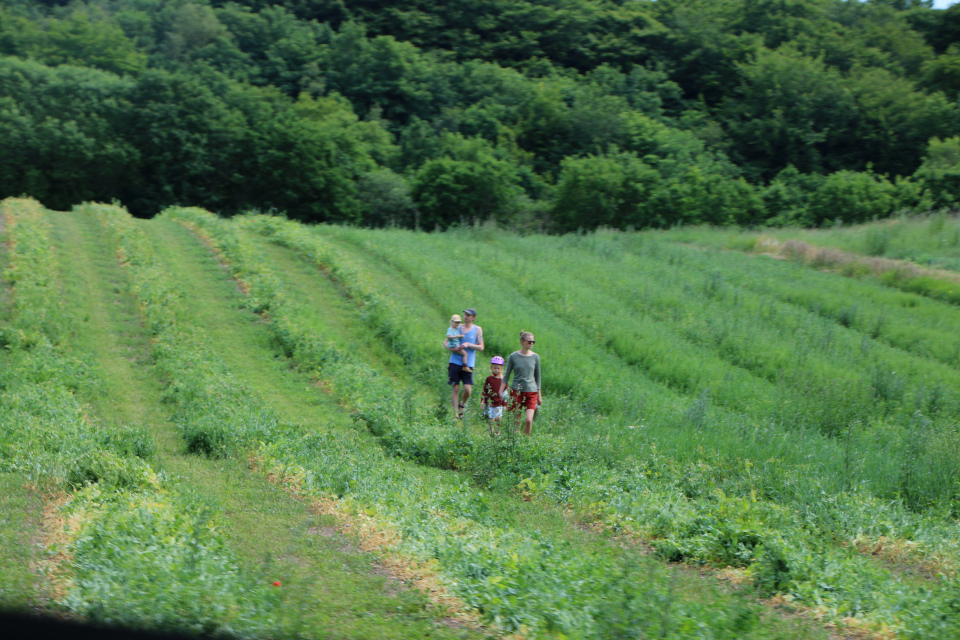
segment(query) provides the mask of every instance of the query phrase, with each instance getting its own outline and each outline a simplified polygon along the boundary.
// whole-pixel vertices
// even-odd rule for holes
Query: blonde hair
[[[459,314],[455,314],[451,316],[450,320],[453,321],[462,322],[461,316]]]
[[[520,334],[520,339],[523,340],[528,341],[534,338],[534,334],[528,331],[521,331]]]

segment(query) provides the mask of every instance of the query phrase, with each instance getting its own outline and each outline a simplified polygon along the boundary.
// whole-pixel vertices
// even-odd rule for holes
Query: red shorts
[[[536,410],[538,406],[539,392],[518,392],[514,389],[510,389],[510,398],[509,411],[517,411],[523,408],[532,410]]]

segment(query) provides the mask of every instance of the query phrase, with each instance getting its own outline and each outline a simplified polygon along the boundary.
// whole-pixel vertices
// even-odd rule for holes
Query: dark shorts
[[[461,370],[463,365],[450,363],[448,365],[448,385],[456,385],[461,384],[473,386],[473,373]]]
[[[538,408],[539,392],[519,392],[510,388],[510,402],[508,410],[514,412],[524,409],[535,410]]]

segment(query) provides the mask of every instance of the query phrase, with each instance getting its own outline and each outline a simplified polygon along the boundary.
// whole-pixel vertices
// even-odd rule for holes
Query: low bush
[[[897,204],[894,187],[886,178],[868,173],[863,173],[848,171],[839,171],[827,177],[823,183],[811,197],[809,207],[812,223],[819,225],[839,219],[848,224],[864,222],[877,217],[885,217],[890,215]]]

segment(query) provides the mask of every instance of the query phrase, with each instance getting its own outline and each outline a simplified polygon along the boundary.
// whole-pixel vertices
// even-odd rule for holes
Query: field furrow
[[[0,575],[4,576],[0,588],[0,609],[15,610],[33,610],[41,605],[40,577],[33,569],[39,554],[40,525],[42,514],[42,502],[35,488],[28,486],[28,480],[22,474],[4,471],[0,473]],[[10,327],[15,319],[11,287],[5,276],[9,263],[9,237],[7,233],[6,215],[0,209],[0,327]],[[0,363],[10,367],[9,359],[0,355]]]
[[[107,391],[102,369],[73,343],[82,330],[76,323],[63,275],[71,257],[55,249],[50,226],[38,202],[11,199],[1,203],[13,238],[8,278],[14,283],[14,311],[11,325],[2,328],[5,365],[0,371],[0,435],[3,441],[2,470],[14,473],[42,490],[45,500],[42,535],[46,606],[93,622],[197,631],[208,628],[230,636],[239,629],[264,630],[266,608],[259,592],[266,589],[246,581],[225,543],[214,511],[183,494],[157,470],[152,438],[139,426],[102,424],[85,401]]]
[[[762,253],[756,256],[745,255],[738,251],[713,251],[707,248],[705,260],[730,283],[746,287],[760,294],[795,304],[823,317],[899,348],[955,367],[960,367],[960,311],[955,305],[934,300],[919,294],[895,289],[869,278],[848,277],[812,268],[794,260],[775,260]],[[651,235],[647,238],[663,241],[700,238],[696,233],[671,232],[665,235]],[[642,254],[643,247],[605,238],[605,244],[613,243],[625,251]],[[676,248],[690,255],[705,254],[704,248],[677,244]],[[721,233],[715,240],[722,240]]]

